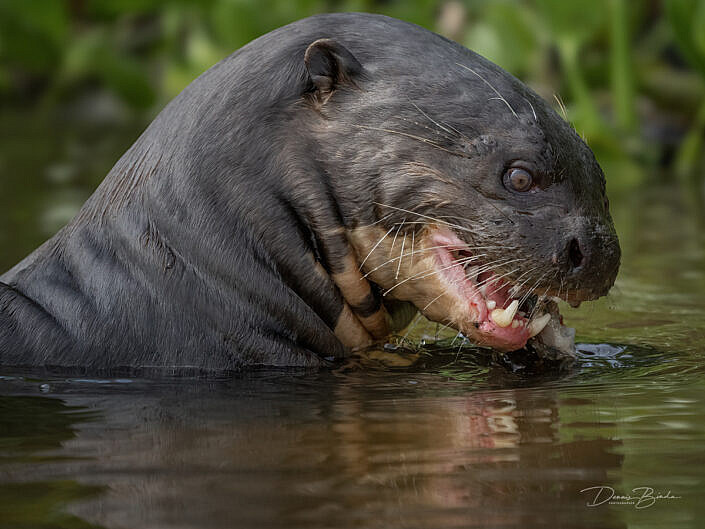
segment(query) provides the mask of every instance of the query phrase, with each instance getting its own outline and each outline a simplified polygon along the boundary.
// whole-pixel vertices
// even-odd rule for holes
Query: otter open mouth
[[[551,313],[543,312],[538,302],[538,294],[516,289],[510,281],[490,270],[482,262],[478,255],[467,250],[467,245],[454,235],[443,229],[447,233],[436,233],[431,236],[439,273],[467,300],[476,316],[474,324],[481,337],[475,337],[480,344],[507,351],[518,349],[524,346],[528,339],[539,334],[546,326],[551,318]]]
[[[459,331],[471,342],[505,352],[523,349],[530,340],[571,355],[573,347],[571,330],[563,326],[556,302],[547,296],[546,284],[535,280],[529,281],[526,274],[514,281],[496,265],[506,265],[513,259],[508,250],[498,246],[474,247],[461,240],[447,225],[429,224],[409,241],[407,236],[389,236],[390,232],[379,227],[356,228],[350,234],[359,255],[367,255],[362,264],[363,277],[370,279],[380,287],[385,298],[411,302],[429,320],[442,323]],[[504,256],[501,260],[493,259],[488,254]]]

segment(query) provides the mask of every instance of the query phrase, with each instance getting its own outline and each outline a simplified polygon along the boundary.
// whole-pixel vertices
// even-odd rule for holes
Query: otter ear
[[[305,53],[304,60],[316,97],[320,103],[325,103],[333,92],[340,86],[350,83],[354,84],[354,78],[360,76],[363,70],[362,66],[352,54],[343,46],[331,39],[320,39],[309,45]]]

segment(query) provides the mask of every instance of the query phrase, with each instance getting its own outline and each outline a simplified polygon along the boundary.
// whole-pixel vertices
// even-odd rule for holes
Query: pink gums
[[[477,341],[481,345],[486,345],[499,350],[508,351],[519,349],[525,345],[529,337],[529,332],[526,325],[528,321],[518,314],[513,318],[525,324],[517,327],[500,327],[492,319],[491,312],[487,307],[487,301],[494,301],[497,308],[505,308],[511,303],[512,299],[509,295],[510,284],[500,279],[492,280],[496,275],[492,272],[481,273],[478,278],[481,284],[487,284],[486,295],[483,295],[477,283],[466,275],[463,265],[454,258],[452,251],[467,251],[467,245],[449,230],[442,228],[431,236],[441,275],[452,284],[457,294],[468,302],[470,312],[474,315],[472,322],[477,324],[477,332],[469,333],[469,337]]]

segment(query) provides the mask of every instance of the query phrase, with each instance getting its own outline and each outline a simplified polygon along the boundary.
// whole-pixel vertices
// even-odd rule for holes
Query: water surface
[[[705,370],[701,360],[705,347],[705,242],[703,218],[685,193],[670,184],[611,197],[625,262],[612,295],[576,310],[562,307],[567,323],[576,327],[581,344],[579,364],[571,371],[538,375],[489,363],[479,352],[457,344],[431,351],[408,367],[346,366],[327,371],[265,370],[220,377],[91,378],[5,369],[0,374],[0,527],[19,528],[413,527],[516,527],[697,528],[705,521]],[[23,125],[23,120],[9,121],[3,129],[13,131],[0,145],[0,266],[4,271],[65,223],[139,131],[139,125],[97,130],[67,126],[58,134],[52,124]],[[634,488],[647,487],[669,498],[596,505],[596,488],[628,496]]]

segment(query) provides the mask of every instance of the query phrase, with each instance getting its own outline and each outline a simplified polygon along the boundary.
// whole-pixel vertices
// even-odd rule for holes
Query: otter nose
[[[580,243],[577,238],[572,238],[568,243],[566,252],[568,260],[568,266],[571,271],[577,271],[584,265],[587,260]]]
[[[567,242],[564,247],[553,254],[552,259],[553,263],[560,266],[564,270],[571,275],[581,272],[588,261],[588,257],[586,254],[585,245],[581,243],[578,238],[572,237]]]

